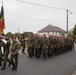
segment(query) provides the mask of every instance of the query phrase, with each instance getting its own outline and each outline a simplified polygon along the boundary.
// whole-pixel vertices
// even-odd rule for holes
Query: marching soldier
[[[15,37],[11,40],[13,40],[11,51],[11,55],[10,60],[13,67],[12,68],[13,71],[17,70],[18,62],[18,54],[19,46],[18,42],[17,42]]]
[[[48,46],[49,42],[45,33],[42,38],[42,51],[44,60],[46,60],[47,55],[48,51]]]
[[[8,57],[10,50],[10,40],[8,36],[9,35],[5,35],[5,39],[7,42],[8,43],[4,44],[4,49],[3,47],[4,51],[4,55],[3,66],[1,70],[3,70],[7,67],[6,66],[7,61],[10,63],[8,59]]]
[[[27,40],[28,50],[27,49],[29,56],[28,57],[32,58],[34,55],[34,37],[31,35],[29,35],[29,39]]]
[[[1,48],[3,45],[2,37],[0,35],[0,66],[2,66],[2,52]]]
[[[39,35],[37,34],[35,34],[34,39],[34,43],[35,55],[35,56],[37,60],[40,56],[41,54],[40,51],[41,53],[40,49],[41,43],[41,39]]]
[[[26,42],[25,37],[22,37],[21,43],[22,49],[22,53],[25,54],[25,52]]]
[[[52,39],[51,35],[49,35],[48,40],[49,40],[48,51],[48,56],[49,58],[53,56],[53,51],[54,53],[53,48],[53,37]]]

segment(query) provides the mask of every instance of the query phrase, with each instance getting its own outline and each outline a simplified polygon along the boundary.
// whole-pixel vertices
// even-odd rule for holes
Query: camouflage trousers
[[[9,50],[7,49],[4,54],[3,65],[3,67],[6,67],[7,60],[10,64],[8,57],[9,53]]]
[[[44,61],[46,58],[48,53],[48,49],[46,48],[47,49],[42,49],[43,57]]]
[[[0,49],[0,67],[2,64],[2,53]]]
[[[28,47],[28,51],[27,49],[29,56],[27,57],[33,57],[34,55],[34,48],[30,47]]]
[[[11,54],[10,59],[10,63],[11,61],[12,66],[17,68],[18,64],[18,53],[14,53],[16,54]]]

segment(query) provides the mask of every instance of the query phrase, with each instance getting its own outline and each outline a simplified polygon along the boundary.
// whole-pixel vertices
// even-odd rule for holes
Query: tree
[[[17,36],[21,35],[17,32],[15,33],[13,34]]]
[[[10,32],[7,33],[10,38],[12,38],[13,34]]]
[[[24,31],[21,35],[22,37],[26,37],[27,35]]]
[[[73,35],[75,35],[76,37],[76,23],[73,31]]]
[[[9,34],[13,34],[10,32],[6,33]]]

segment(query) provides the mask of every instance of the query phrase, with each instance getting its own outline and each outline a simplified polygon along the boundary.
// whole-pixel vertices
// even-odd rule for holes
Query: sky
[[[66,20],[67,15],[66,14],[66,10],[62,10],[58,9],[50,8],[38,6],[35,5],[22,2],[21,1],[24,1],[33,3],[47,6],[58,8],[64,9],[68,9],[69,10],[68,17],[68,29],[69,29],[73,28],[76,23],[76,0],[23,0],[19,1],[21,0],[17,1],[19,0],[3,0],[4,11],[5,21],[6,27],[4,31],[4,33],[10,32],[15,33],[19,31],[20,33],[25,32],[31,32],[36,33],[40,30],[46,26],[50,24],[54,26],[57,26],[65,30],[66,30],[66,24],[67,18]],[[2,0],[0,0],[0,8],[2,5]],[[72,14],[69,13],[73,12],[72,13]]]

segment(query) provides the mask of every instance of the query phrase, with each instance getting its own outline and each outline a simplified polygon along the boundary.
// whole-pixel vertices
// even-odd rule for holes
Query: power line
[[[47,5],[36,4],[37,3],[27,2],[27,1],[23,1],[23,0],[15,0],[20,2],[27,3],[27,4],[32,4],[32,5],[41,6],[41,7],[52,8],[52,9],[59,9],[59,10],[64,10],[67,11],[68,10],[68,12],[70,12],[71,15],[73,13],[73,14],[76,14],[76,12],[72,12],[71,10],[68,10],[69,9],[57,8],[57,7],[51,7],[51,6],[47,6]],[[68,15],[70,15],[68,14]]]
[[[19,0],[15,0],[17,1],[25,3],[34,5],[44,7],[49,8],[62,10],[67,10],[65,9],[54,7],[43,5],[30,2]]]
[[[63,10],[67,11],[68,10],[68,13],[69,11],[71,15],[72,13],[75,14],[76,14],[76,12],[72,12],[71,10],[60,8],[48,6],[47,5],[43,5],[34,3],[21,0],[15,0],[17,1],[25,3],[34,5],[43,7],[55,9]]]
[[[6,12],[5,13],[5,14],[10,15],[17,17],[23,17],[23,18],[25,17],[17,14],[14,14]]]

